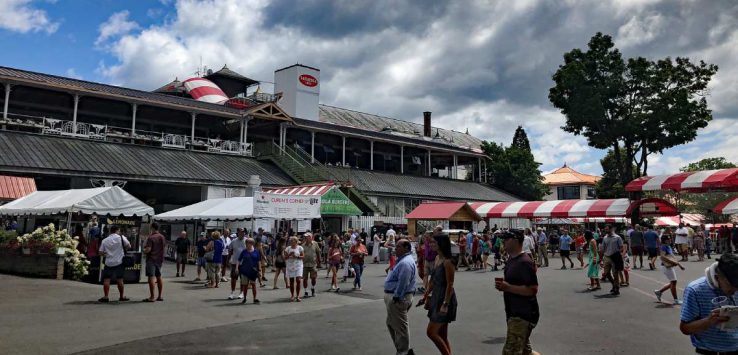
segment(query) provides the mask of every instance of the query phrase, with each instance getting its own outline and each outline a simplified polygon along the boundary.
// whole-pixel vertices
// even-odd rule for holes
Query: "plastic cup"
[[[498,282],[503,282],[504,280],[504,278],[498,278],[500,277],[494,279],[496,284]],[[727,299],[726,300],[727,302]]]
[[[728,297],[724,296],[719,296],[712,299],[713,310],[714,309],[718,309],[724,306],[730,305]]]

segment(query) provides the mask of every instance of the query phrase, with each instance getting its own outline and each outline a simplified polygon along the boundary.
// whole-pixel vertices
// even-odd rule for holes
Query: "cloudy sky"
[[[668,173],[702,157],[723,156],[738,163],[738,83],[738,3],[730,1],[626,0],[614,1],[444,1],[332,1],[300,0],[146,1],[80,0],[60,1],[0,0],[0,65],[150,90],[174,79],[192,76],[200,62],[216,70],[226,62],[230,68],[258,80],[272,82],[274,70],[297,62],[321,68],[321,103],[418,122],[422,121],[422,111],[434,111],[434,125],[469,132],[481,138],[509,144],[517,124],[527,129],[536,157],[545,172],[566,163],[584,172],[600,174],[599,159],[604,153],[588,147],[583,139],[561,131],[564,118],[546,99],[552,76],[566,51],[583,47],[597,31],[612,35],[624,56],[644,56],[651,59],[680,56],[716,64],[721,68],[712,83],[708,102],[716,118],[694,141],[651,159],[650,173]]]

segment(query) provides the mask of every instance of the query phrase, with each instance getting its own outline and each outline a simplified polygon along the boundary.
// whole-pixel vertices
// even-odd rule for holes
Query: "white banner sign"
[[[258,192],[254,194],[254,209],[253,216],[256,218],[268,218],[292,220],[320,218],[320,212],[321,200],[320,196],[306,195],[293,195]]]

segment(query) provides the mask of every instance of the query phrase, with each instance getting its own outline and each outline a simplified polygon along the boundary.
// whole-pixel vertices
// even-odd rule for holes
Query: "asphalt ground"
[[[80,352],[91,354],[136,354],[169,353],[184,354],[245,352],[254,354],[394,354],[386,328],[383,298],[384,264],[368,264],[363,279],[363,291],[351,291],[351,279],[342,285],[341,293],[330,292],[324,269],[319,274],[316,297],[306,298],[300,303],[289,303],[289,292],[280,281],[280,290],[259,289],[260,305],[248,304],[227,300],[230,288],[207,289],[192,281],[194,267],[188,266],[187,278],[173,278],[174,264],[166,263],[164,301],[150,304],[139,302],[149,293],[146,284],[126,285],[126,294],[132,302],[100,304],[95,301],[103,294],[100,286],[70,281],[44,280],[1,275],[0,300],[0,354],[63,354]],[[631,270],[630,287],[621,289],[620,297],[608,296],[609,284],[604,283],[602,292],[585,292],[588,281],[584,269],[560,270],[559,259],[551,261],[551,267],[539,269],[541,319],[532,336],[533,349],[545,354],[693,354],[689,338],[678,331],[680,306],[671,306],[671,296],[664,295],[664,303],[658,303],[652,291],[667,282],[659,270]],[[501,276],[501,272],[459,271],[456,277],[456,289],[459,305],[457,320],[449,326],[449,338],[455,354],[500,354],[505,338],[505,319],[502,295],[493,288],[493,278]],[[424,309],[414,307],[410,314],[411,345],[418,354],[436,354],[436,350],[425,334],[427,319]],[[679,296],[688,282],[701,276],[708,262],[686,262],[687,270],[680,273]],[[112,288],[111,299],[117,299],[117,290]]]

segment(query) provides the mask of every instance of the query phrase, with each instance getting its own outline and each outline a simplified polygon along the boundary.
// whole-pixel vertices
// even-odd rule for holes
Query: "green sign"
[[[340,215],[357,216],[362,214],[362,211],[350,201],[348,197],[337,188],[333,188],[321,197],[321,215]]]

